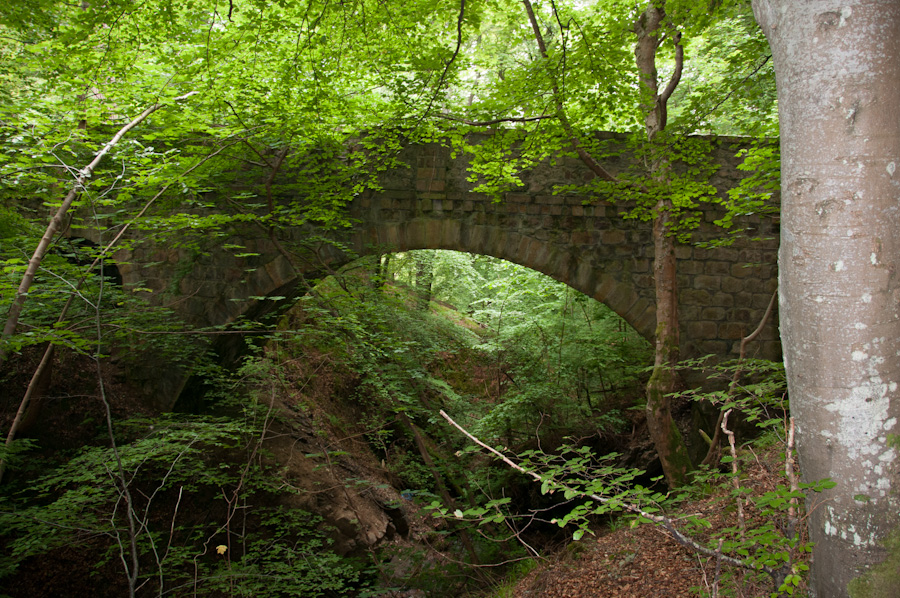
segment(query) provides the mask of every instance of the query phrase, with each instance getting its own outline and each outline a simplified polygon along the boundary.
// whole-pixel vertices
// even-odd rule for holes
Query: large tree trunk
[[[890,439],[900,431],[900,243],[900,2],[896,0],[754,0],[754,12],[772,47],[778,87],[782,153],[782,231],[779,261],[781,330],[792,412],[797,422],[801,465],[806,482],[828,477],[837,483],[835,489],[809,496],[810,534],[815,545],[811,580],[813,595],[822,598],[849,596],[851,579],[854,596],[900,596],[897,545],[900,541],[900,464]],[[891,557],[883,543],[893,535],[894,553]]]

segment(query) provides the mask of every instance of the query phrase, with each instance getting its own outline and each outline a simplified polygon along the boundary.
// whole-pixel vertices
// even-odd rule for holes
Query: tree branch
[[[562,99],[562,95],[555,74],[549,72],[552,82],[552,90],[558,118],[582,162],[598,177],[609,182],[618,182],[617,178],[608,171],[591,155],[584,148],[579,138],[567,117]],[[545,61],[549,59],[547,48],[530,0],[522,0],[535,36],[541,55]]]
[[[675,69],[665,89],[659,96],[657,100],[660,111],[660,130],[664,130],[667,123],[667,102],[679,84],[682,75],[684,59],[684,50],[681,44],[681,33],[676,31],[673,37],[675,46]]]
[[[555,116],[549,115],[544,115],[532,117],[507,117],[484,121],[474,121],[446,114],[441,114],[437,117],[456,122],[460,122],[467,125],[484,127],[502,123],[522,123],[533,122],[548,119],[555,118]]]
[[[684,546],[701,554],[719,559],[724,563],[750,570],[761,570],[773,577],[777,571],[765,565],[757,566],[748,561],[736,559],[722,554],[720,550],[715,550],[708,548],[677,530],[670,518],[650,513],[631,503],[620,503],[616,501],[622,509],[638,515],[659,525],[665,529],[673,540]],[[503,454],[480,440],[454,421],[445,411],[439,410],[440,415],[454,427],[476,444],[488,451],[512,468],[542,483],[550,482],[551,486],[557,489],[566,491],[602,504],[611,503],[611,499],[592,493],[588,493],[542,477],[538,473],[526,469],[513,461]]]
[[[85,187],[86,182],[106,154],[132,129],[137,126],[153,113],[166,104],[157,103],[149,107],[118,131],[103,147],[89,164],[82,169],[75,182],[50,222],[31,259],[16,293],[15,299],[10,307],[6,323],[0,337],[0,366],[4,362],[6,354],[6,340],[14,334],[30,288],[39,267],[54,237],[60,228],[64,217],[74,201]],[[173,99],[177,101],[184,100],[200,92],[192,92]]]

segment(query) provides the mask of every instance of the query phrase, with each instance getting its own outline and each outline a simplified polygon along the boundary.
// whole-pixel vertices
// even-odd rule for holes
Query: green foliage
[[[17,564],[63,546],[72,547],[102,539],[110,559],[134,541],[142,564],[142,578],[161,594],[187,587],[199,595],[239,595],[272,596],[295,595],[323,596],[360,586],[360,568],[332,552],[327,534],[316,517],[295,509],[251,506],[278,491],[278,475],[257,463],[240,461],[259,439],[266,418],[249,407],[245,418],[172,416],[126,420],[116,426],[117,449],[88,445],[67,461],[1,500],[0,517],[7,550],[0,566],[4,576],[14,575]],[[241,509],[242,532],[230,527],[235,508]],[[129,508],[140,525],[130,533],[126,516]],[[209,543],[218,543],[230,549],[214,558]],[[127,487],[137,502],[129,504],[123,491]],[[198,510],[208,513],[205,521],[196,517]],[[118,476],[120,462],[125,477]]]
[[[636,483],[641,472],[616,465],[615,455],[597,458],[588,446],[566,446],[554,455],[532,450],[519,453],[516,467],[539,481],[541,494],[557,496],[557,504],[572,504],[567,514],[554,520],[559,526],[574,526],[573,539],[577,541],[590,531],[596,516],[618,513],[636,523],[652,523],[681,534],[681,542],[714,559],[726,557],[728,569],[722,580],[746,584],[735,573],[735,564],[748,571],[755,584],[766,577],[775,583],[771,596],[792,595],[802,583],[808,568],[808,557],[812,548],[801,528],[803,503],[807,496],[834,487],[835,483],[827,479],[811,483],[799,483],[792,465],[782,467],[782,481],[769,490],[757,490],[739,482],[739,476],[716,469],[705,469],[695,473],[691,485],[680,489],[677,494],[664,494]],[[770,434],[785,433],[784,373],[780,364],[755,361],[719,365],[711,368],[711,375],[732,378],[736,367],[741,375],[729,390],[718,393],[693,392],[694,399],[710,401],[723,409],[739,409],[744,418]],[[675,511],[682,501],[702,497],[710,492],[710,488],[719,488],[716,493],[726,497],[725,508],[733,500],[753,515],[752,525],[740,511],[736,524],[716,527],[707,519],[696,515],[669,518],[665,513]],[[498,523],[513,516],[508,510],[508,501],[500,500],[478,507],[452,512],[435,502],[431,506],[440,516],[473,521],[480,525]],[[730,468],[734,458],[726,455],[720,462]],[[794,454],[781,457],[794,462]],[[759,460],[754,452],[750,459]]]
[[[101,247],[133,219],[132,235],[119,242],[120,257],[147,244],[169,250],[151,259],[182,259],[178,273],[220,248],[253,262],[257,254],[242,239],[248,227],[285,240],[297,229],[314,230],[308,244],[330,242],[322,234],[350,226],[344,209],[353,198],[380,185],[379,172],[396,165],[400,147],[408,141],[448,140],[472,155],[472,176],[481,190],[496,195],[520,185],[520,175],[540,161],[571,156],[572,137],[557,117],[564,112],[585,149],[603,159],[610,150],[591,133],[602,128],[633,134],[630,152],[651,162],[659,155],[641,141],[643,115],[632,45],[638,5],[616,0],[535,6],[548,43],[544,57],[517,1],[468,4],[438,0],[384,2],[157,0],[71,3],[56,0],[14,1],[0,13],[0,203],[0,313],[6,311],[49,217],[82,169],[121,126],[150,105],[166,105],[114,146],[86,184],[67,219],[65,236],[91,238]],[[183,584],[196,594],[226,592],[256,595],[341,593],[358,584],[358,572],[335,558],[321,535],[287,512],[249,508],[251,499],[275,492],[258,460],[235,458],[256,443],[267,417],[251,402],[255,391],[244,386],[279,371],[263,358],[247,360],[234,381],[201,358],[207,344],[192,338],[170,312],[143,303],[148,286],[117,287],[86,267],[100,252],[59,238],[42,263],[16,335],[3,340],[10,354],[46,342],[100,359],[111,352],[126,359],[184,364],[209,379],[209,402],[243,417],[161,417],[116,423],[116,449],[90,445],[4,500],[2,522],[11,552],[2,570],[54,548],[100,537],[116,553],[132,533],[143,565],[161,594]],[[402,414],[443,447],[459,447],[435,422],[438,407],[464,411],[481,435],[517,446],[538,429],[549,437],[576,429],[611,434],[623,426],[648,353],[647,344],[603,307],[544,277],[493,259],[441,253],[395,256],[386,290],[351,268],[313,288],[272,337],[286,354],[316,349],[344,365],[345,385],[367,410],[367,436],[410,485],[431,489],[430,473],[416,458],[409,432],[396,425]],[[683,135],[700,132],[771,134],[774,117],[771,72],[744,2],[717,2],[710,6],[670,0],[670,23],[684,32],[689,53],[709,59],[691,62],[673,102],[665,156],[682,168],[667,181],[646,181],[645,172],[624,172],[617,186],[595,184],[578,191],[630,201],[636,218],[653,218],[657,198],[671,197],[679,217],[670,232],[686,237],[697,223],[697,206],[710,199],[708,149]],[[631,487],[635,473],[618,471],[575,446],[560,460],[526,455],[547,476],[570,476],[568,491],[547,482],[546,492],[610,493],[612,511],[629,496],[658,499]],[[746,158],[758,174],[727,200],[730,213],[760,213],[773,188],[766,178],[778,156],[763,147]],[[444,462],[437,465],[445,479],[469,481],[492,493],[500,483],[492,473]],[[187,521],[177,513],[182,490],[211,506],[209,522]],[[456,358],[477,361],[483,380],[459,380],[446,364]],[[246,537],[227,527],[238,502],[257,527]],[[487,502],[463,518],[491,514],[496,525],[509,505],[501,500]],[[661,75],[668,76],[675,62],[671,36],[660,45]],[[14,469],[28,443],[19,441],[0,454]],[[481,141],[464,135],[485,129],[473,121],[491,122],[500,130]],[[230,548],[223,557],[208,550],[214,536],[226,535]],[[456,314],[434,313],[430,298],[453,304]],[[581,522],[592,513],[579,505],[566,521]],[[61,306],[78,286],[73,307],[60,321]],[[141,525],[127,532],[129,509]],[[418,311],[404,310],[414,296]]]
[[[201,595],[217,596],[226,593],[233,595],[272,598],[284,596],[333,596],[353,591],[360,579],[360,571],[353,561],[341,557],[330,550],[331,541],[323,534],[321,518],[301,510],[281,508],[258,509],[259,525],[254,536],[242,542],[240,558],[232,557],[227,550],[221,563],[203,574],[206,579]]]

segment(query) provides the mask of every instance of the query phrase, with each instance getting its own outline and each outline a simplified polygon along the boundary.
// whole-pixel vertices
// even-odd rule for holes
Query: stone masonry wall
[[[384,191],[357,198],[352,213],[362,221],[355,237],[355,249],[363,254],[371,246],[400,251],[423,248],[450,249],[495,256],[541,271],[610,306],[649,340],[653,338],[656,322],[652,269],[653,253],[650,223],[622,218],[628,208],[605,201],[587,201],[584,197],[553,195],[554,187],[588,180],[591,175],[577,158],[563,158],[556,164],[543,164],[526,175],[523,189],[508,193],[500,204],[471,190],[475,184],[468,181],[468,162],[463,158],[452,158],[448,150],[436,144],[409,148],[404,157],[411,168],[384,176]],[[729,247],[709,249],[688,245],[678,247],[683,356],[694,357],[709,354],[724,356],[735,354],[741,338],[756,328],[776,288],[777,222],[750,215],[741,224],[767,241],[742,240]],[[723,192],[742,178],[735,156],[741,144],[737,140],[722,140],[713,145],[714,159],[721,166],[710,182]],[[752,348],[758,356],[780,358],[776,318],[772,319]],[[711,223],[721,215],[709,211],[694,238],[703,241],[721,234]],[[625,167],[622,158],[604,163],[614,173]]]
[[[354,200],[349,210],[358,223],[351,232],[342,232],[338,239],[360,255],[427,248],[457,250],[499,257],[541,271],[610,306],[649,340],[654,337],[655,315],[650,223],[623,218],[626,207],[589,198],[554,194],[555,186],[584,182],[592,176],[577,158],[564,157],[541,165],[524,174],[522,188],[506,194],[501,203],[473,191],[466,157],[452,157],[449,149],[436,144],[407,146],[400,157],[407,166],[382,175],[383,191],[363,194]],[[227,323],[240,315],[262,313],[270,303],[252,298],[276,295],[291,298],[299,293],[297,273],[323,272],[347,262],[351,258],[326,242],[312,248],[306,258],[289,261],[259,229],[248,227],[221,243],[238,243],[255,256],[239,258],[219,247],[209,247],[205,255],[189,255],[173,248],[143,245],[124,258],[131,262],[120,268],[126,283],[140,281],[161,302],[165,296],[192,325],[215,325]],[[678,248],[683,357],[713,354],[724,357],[736,354],[740,338],[756,328],[776,287],[777,221],[749,215],[742,224],[766,241],[744,240],[726,248],[706,249],[687,244]],[[720,167],[710,181],[723,193],[742,177],[735,154],[741,146],[740,140],[722,139],[712,142],[712,157]],[[752,355],[780,359],[776,317],[750,348]],[[718,235],[711,223],[720,216],[709,211],[695,237],[701,240]],[[298,228],[281,239],[286,242],[302,242],[313,231]],[[628,157],[611,158],[603,164],[615,174],[627,165]],[[611,144],[620,142],[612,135],[605,135]]]

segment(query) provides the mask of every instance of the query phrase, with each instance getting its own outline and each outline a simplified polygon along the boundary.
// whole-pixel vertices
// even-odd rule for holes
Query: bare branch
[[[165,104],[156,103],[145,110],[122,128],[107,142],[90,163],[81,170],[72,187],[48,225],[43,236],[33,254],[9,310],[7,320],[0,338],[0,366],[5,361],[6,341],[14,333],[30,288],[40,265],[54,237],[62,225],[63,219],[74,201],[85,187],[86,182],[103,158],[126,134]],[[197,92],[192,92],[175,99],[178,100],[188,98]]]
[[[437,117],[473,126],[480,126],[484,127],[502,123],[522,123],[533,122],[547,119],[556,118],[552,115],[544,115],[532,117],[506,117],[483,121],[474,121],[453,116],[446,114],[441,114]]]
[[[746,569],[755,570],[761,570],[774,577],[776,571],[765,565],[759,566],[745,560],[741,560],[723,555],[720,551],[707,548],[695,540],[686,536],[678,530],[670,518],[654,514],[641,509],[637,504],[616,502],[622,509],[638,515],[659,525],[678,543],[701,554],[719,559],[724,563]],[[610,503],[611,499],[596,494],[584,492],[547,478],[541,477],[538,473],[524,468],[497,450],[484,443],[457,423],[445,411],[439,410],[440,415],[454,427],[476,444],[493,454],[510,467],[542,483],[548,482],[555,489],[567,491],[602,504]]]
[[[729,414],[734,410],[728,409],[725,413],[720,427],[724,433],[728,436],[730,449],[732,470],[732,481],[736,495],[737,515],[741,536],[744,537],[746,531],[746,527],[743,506],[743,501],[740,495],[740,487],[738,465],[736,450],[734,433],[727,428],[727,421]]]
[[[771,316],[776,302],[778,290],[775,289],[766,310],[757,327],[753,332],[742,339],[740,345],[738,363],[729,386],[727,396],[731,396],[735,390],[742,371],[741,365],[745,358],[746,354],[746,345],[754,340],[761,332]],[[717,453],[723,422],[724,412],[720,411],[715,427],[714,434],[710,442],[710,447],[706,455],[701,464],[709,466]]]

